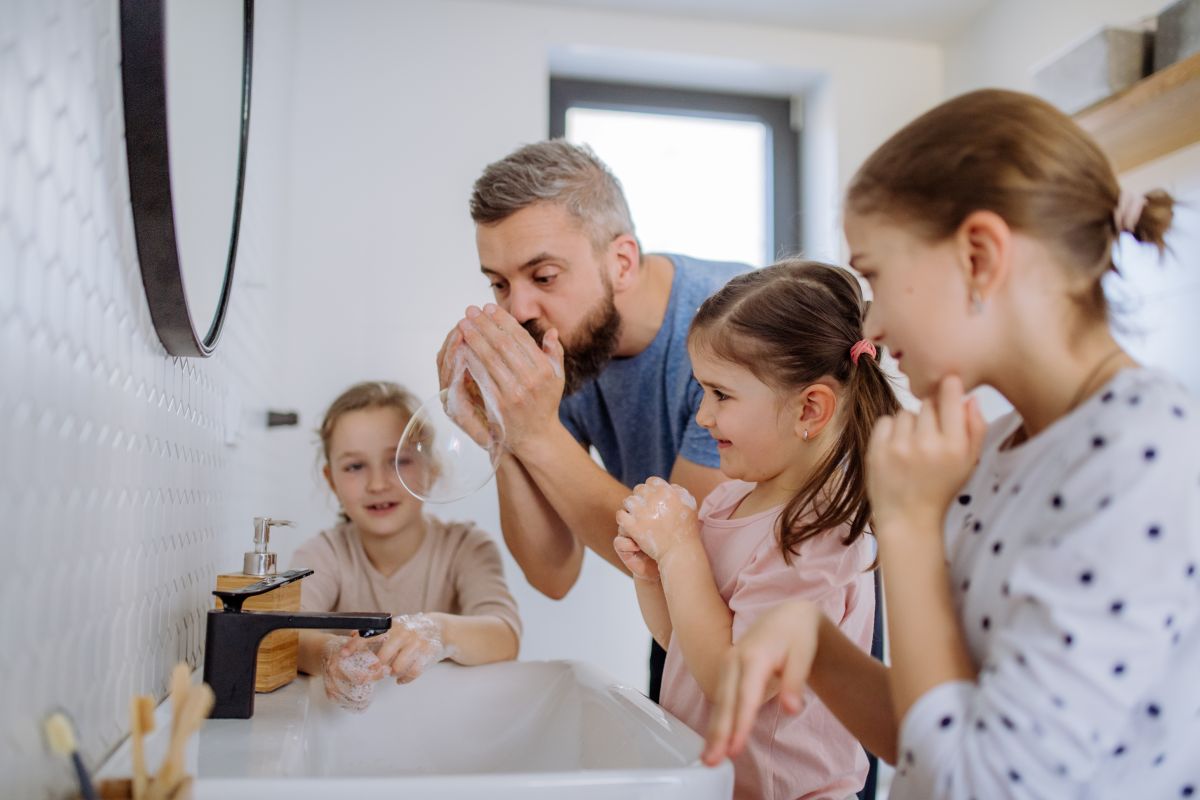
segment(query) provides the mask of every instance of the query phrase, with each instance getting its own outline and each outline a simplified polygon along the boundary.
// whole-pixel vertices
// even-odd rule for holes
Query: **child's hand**
[[[721,672],[715,704],[711,713],[706,747],[701,757],[707,765],[715,766],[728,756],[735,756],[744,748],[760,707],[778,692],[780,702],[786,712],[795,713],[801,709],[801,697],[816,654],[820,612],[813,604],[803,601],[792,601],[778,606],[762,615],[734,645]]]
[[[420,676],[430,666],[452,655],[449,648],[444,645],[442,626],[432,614],[419,613],[394,617],[392,629],[381,637],[382,643],[377,652],[378,657],[386,673],[396,676],[398,683],[408,683]]]
[[[355,635],[350,637],[332,636],[325,644],[322,651],[322,673],[326,696],[347,710],[364,711],[371,701],[375,681],[387,674],[385,668],[363,639]]]
[[[634,540],[624,535],[618,535],[614,540],[614,548],[624,564],[630,571],[634,578],[657,583],[660,579],[660,575],[657,562],[645,554]]]
[[[903,519],[940,531],[947,508],[976,465],[987,426],[973,397],[964,401],[961,379],[949,375],[940,383],[936,396],[923,402],[919,414],[902,412],[893,417],[883,417],[877,422],[869,443],[867,459],[867,486],[874,526],[877,533],[894,520]]]
[[[682,487],[670,484],[658,477],[650,477],[645,484],[640,484],[626,500],[616,517],[619,534],[632,540],[647,557],[660,563],[670,550],[680,543],[699,540],[699,526],[694,498]]]

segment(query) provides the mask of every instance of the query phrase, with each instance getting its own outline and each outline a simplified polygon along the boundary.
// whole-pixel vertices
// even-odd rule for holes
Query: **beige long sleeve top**
[[[292,558],[291,568],[312,568],[316,572],[303,580],[301,608],[306,611],[360,612],[385,611],[393,615],[423,612],[440,612],[467,616],[490,615],[503,620],[520,636],[522,627],[516,604],[506,585],[499,550],[490,536],[470,523],[446,522],[426,514],[427,533],[414,556],[391,575],[381,575],[367,558],[354,523],[344,523],[322,532],[299,547]]]

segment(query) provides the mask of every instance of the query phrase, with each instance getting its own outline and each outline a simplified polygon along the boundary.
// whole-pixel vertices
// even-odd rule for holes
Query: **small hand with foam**
[[[381,637],[382,644],[377,652],[386,674],[394,675],[399,683],[408,683],[420,676],[431,665],[454,655],[454,647],[445,645],[443,627],[434,616],[425,613],[394,616],[392,629]]]
[[[617,548],[623,562],[633,570],[631,560],[637,562],[637,556],[657,562],[654,572],[657,578],[657,569],[672,550],[682,544],[699,542],[699,526],[696,501],[688,491],[681,486],[670,484],[658,477],[653,477],[635,488],[634,493],[627,497],[616,517],[618,528]],[[621,542],[622,538],[630,540],[637,549],[636,553],[625,543]]]
[[[614,538],[614,547],[618,555],[635,579],[653,582],[661,581],[657,562],[645,554],[633,539],[623,534]]]
[[[364,711],[371,702],[375,682],[387,674],[386,669],[366,641],[356,635],[351,637],[333,636],[325,643],[322,652],[323,677],[326,696],[345,709],[355,711]]]

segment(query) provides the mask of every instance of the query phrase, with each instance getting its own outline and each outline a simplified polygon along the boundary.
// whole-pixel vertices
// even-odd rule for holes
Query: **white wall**
[[[282,217],[277,193],[284,174],[279,149],[287,83],[287,28],[270,9],[261,9],[244,230],[231,309],[216,356],[205,360],[168,357],[157,339],[147,310],[134,244],[123,133],[117,3],[103,2],[0,2],[0,388],[0,540],[5,554],[0,599],[0,795],[13,798],[74,796],[68,764],[49,754],[42,738],[42,718],[59,706],[75,719],[84,760],[93,768],[127,733],[129,700],[135,692],[162,696],[170,669],[178,659],[200,666],[207,608],[217,572],[234,568],[251,535],[251,518],[278,509],[278,487],[293,477],[272,454],[273,441],[264,424],[279,368],[273,339]],[[230,429],[242,431],[235,446],[225,443]]]
[[[304,430],[282,433],[288,448],[288,501],[274,513],[290,515],[302,523],[291,545],[332,522],[335,506],[316,478],[314,430],[326,405],[351,382],[372,377],[398,378],[424,397],[437,389],[433,354],[466,305],[490,299],[478,267],[467,203],[471,184],[487,163],[547,134],[550,66],[575,75],[635,72],[647,81],[708,82],[716,87],[781,91],[815,97],[805,110],[811,202],[805,227],[812,252],[836,257],[840,249],[836,199],[854,167],[883,137],[943,95],[940,51],[931,45],[627,14],[558,10],[494,2],[326,2],[312,0],[294,4],[298,15],[290,135],[289,221],[283,395],[303,413]],[[591,661],[639,688],[644,686],[648,635],[642,626],[631,585],[610,567],[590,555],[581,582],[563,602],[554,603],[531,590],[510,559],[507,572],[526,621],[523,658],[575,658]],[[499,532],[493,488],[448,511]]]
[[[1000,87],[1029,92],[1033,91],[1033,71],[1045,61],[1070,48],[1106,26],[1126,26],[1146,17],[1155,16],[1170,0],[1054,0],[1050,2],[1035,0],[997,0],[945,47],[945,80],[948,96],[987,86]]]
[[[1122,339],[1139,360],[1171,371],[1193,390],[1200,393],[1200,361],[1189,351],[1200,338],[1200,317],[1193,308],[1200,295],[1200,145],[1195,145],[1120,176],[1123,188],[1141,192],[1158,187],[1172,192],[1180,202],[1169,241],[1172,252],[1160,263],[1154,249],[1142,247],[1125,235],[1119,257],[1124,277],[1108,282]],[[1049,3],[1026,0],[1002,0],[993,5],[946,48],[946,84],[950,95],[989,85],[1033,92],[1033,69],[1106,25],[1125,25],[1158,13],[1167,3],[1162,0],[1059,0]],[[988,404],[993,414],[1007,405],[992,396]],[[1197,113],[1182,108],[1179,113]]]

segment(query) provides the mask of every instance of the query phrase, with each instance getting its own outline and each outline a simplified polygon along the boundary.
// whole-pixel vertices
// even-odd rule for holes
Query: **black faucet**
[[[259,582],[234,590],[217,590],[212,593],[222,600],[223,608],[208,610],[204,667],[204,681],[213,689],[215,700],[210,718],[248,719],[253,715],[258,647],[264,637],[273,630],[293,628],[358,630],[361,636],[368,637],[386,632],[391,626],[391,616],[386,613],[270,611],[242,611],[242,604],[247,598],[267,592],[314,573],[311,568],[272,575]]]

